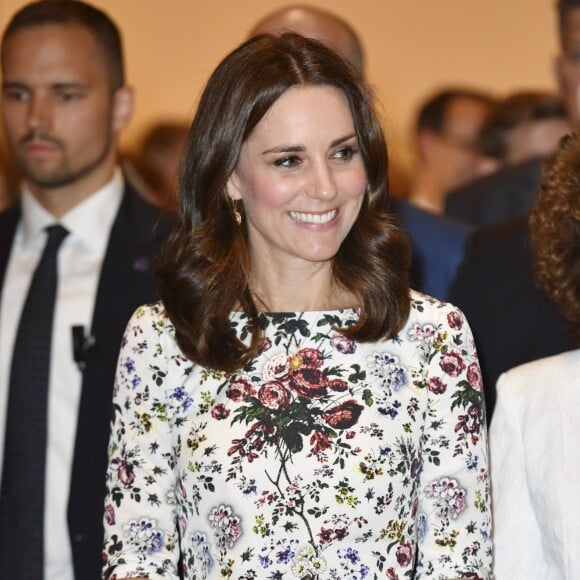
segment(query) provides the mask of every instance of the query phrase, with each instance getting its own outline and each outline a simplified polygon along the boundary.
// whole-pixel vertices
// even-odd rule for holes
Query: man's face
[[[115,161],[115,134],[118,128],[115,119],[115,95],[111,88],[103,55],[91,33],[81,25],[42,25],[16,31],[6,39],[2,56],[3,87],[2,98],[2,115],[8,144],[21,171],[33,192],[62,188],[73,184],[98,189],[112,171]]]
[[[576,8],[571,10],[568,14],[566,25],[563,32],[561,40],[562,44],[562,53],[558,58],[556,62],[556,70],[560,93],[564,101],[569,119],[573,126],[578,127],[580,124],[580,8]]]
[[[430,163],[439,172],[440,184],[443,190],[448,191],[464,184],[476,177],[479,164],[481,160],[478,148],[478,136],[483,122],[489,110],[489,106],[483,102],[475,99],[460,97],[450,102],[445,113],[445,121],[441,132],[433,137],[433,143],[431,148]]]

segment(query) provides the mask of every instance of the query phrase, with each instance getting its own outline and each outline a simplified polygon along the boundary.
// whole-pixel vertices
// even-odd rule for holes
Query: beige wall
[[[553,88],[552,60],[557,50],[554,0],[304,0],[305,3],[329,9],[349,20],[362,36],[366,50],[369,76],[382,103],[386,129],[392,155],[408,166],[409,133],[416,105],[431,90],[444,83],[467,83],[502,94],[519,88]],[[288,2],[280,0],[93,0],[94,4],[106,10],[119,24],[124,34],[129,81],[137,90],[137,111],[133,122],[124,135],[123,144],[133,146],[149,122],[159,117],[174,119],[190,118],[197,98],[210,72],[232,47],[243,40],[253,23],[264,14]],[[0,0],[0,28],[4,28],[12,13],[25,4],[25,0]]]

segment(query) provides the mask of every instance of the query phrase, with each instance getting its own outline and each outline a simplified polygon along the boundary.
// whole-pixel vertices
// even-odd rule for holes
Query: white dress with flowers
[[[269,314],[261,315],[265,340],[260,355],[234,376],[213,372],[195,365],[183,356],[174,340],[174,329],[160,304],[139,308],[127,326],[118,365],[105,506],[105,577],[177,578],[180,565],[184,579],[322,579],[491,578],[490,503],[481,377],[471,334],[463,315],[454,307],[414,293],[408,323],[395,339],[372,343],[353,343],[332,328],[351,325],[357,318],[357,310]],[[243,340],[248,336],[247,318],[233,313],[232,323]]]

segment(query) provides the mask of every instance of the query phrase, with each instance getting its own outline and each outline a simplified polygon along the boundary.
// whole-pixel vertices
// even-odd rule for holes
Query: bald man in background
[[[249,35],[254,36],[262,33],[281,34],[285,32],[294,32],[306,37],[320,41],[351,62],[359,72],[364,73],[364,50],[356,32],[346,21],[334,14],[311,6],[301,5],[289,5],[267,15],[255,25]]]

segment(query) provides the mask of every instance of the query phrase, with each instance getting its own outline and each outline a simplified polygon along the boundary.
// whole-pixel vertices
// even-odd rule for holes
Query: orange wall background
[[[366,50],[368,76],[382,105],[384,123],[392,156],[406,167],[410,166],[409,137],[417,104],[431,91],[444,84],[463,83],[490,90],[499,96],[521,88],[555,89],[551,63],[557,51],[555,0],[397,0],[303,0],[304,4],[314,5],[333,11],[349,21],[361,35]],[[122,144],[129,148],[137,142],[149,123],[159,118],[174,120],[190,119],[198,96],[213,68],[235,45],[244,40],[253,23],[265,14],[289,2],[279,0],[93,0],[94,4],[105,10],[119,25],[123,33],[129,82],[136,89],[137,109],[133,122],[123,136]],[[0,0],[0,28],[4,28],[11,15],[27,2],[23,0]]]

